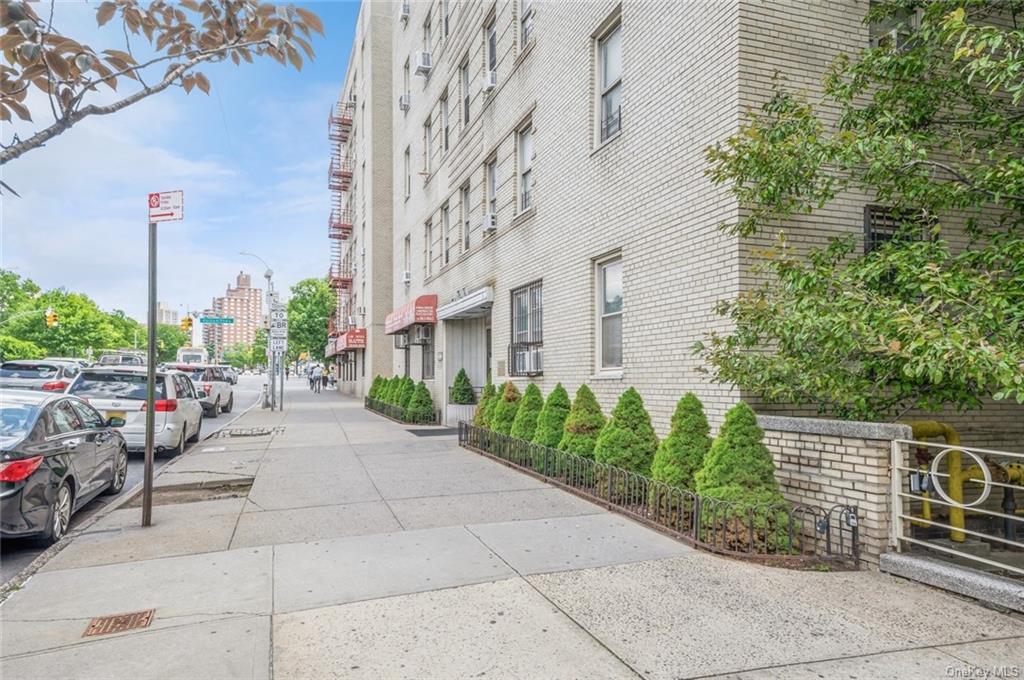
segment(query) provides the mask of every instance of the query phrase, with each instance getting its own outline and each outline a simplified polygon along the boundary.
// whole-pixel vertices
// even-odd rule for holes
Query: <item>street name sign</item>
[[[234,324],[234,319],[230,317],[200,317],[199,320],[201,323],[214,324]]]
[[[149,193],[148,198],[149,222],[154,223],[158,222],[183,220],[183,190]]]

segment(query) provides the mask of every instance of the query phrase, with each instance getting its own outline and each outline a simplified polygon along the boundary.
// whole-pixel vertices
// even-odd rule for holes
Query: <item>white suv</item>
[[[147,371],[144,367],[116,366],[84,368],[68,388],[67,392],[83,399],[102,413],[105,419],[116,417],[124,419],[125,425],[119,428],[131,452],[145,449],[145,428]],[[177,371],[157,371],[155,383],[154,426],[154,447],[157,452],[169,452],[172,456],[183,452],[187,442],[198,442],[200,435],[204,410],[200,400],[207,395],[198,391],[186,375]]]
[[[231,383],[220,367],[211,365],[195,364],[172,364],[168,367],[186,373],[199,390],[205,391],[206,395],[202,402],[206,415],[215,419],[221,412],[230,413],[233,408],[233,388]]]

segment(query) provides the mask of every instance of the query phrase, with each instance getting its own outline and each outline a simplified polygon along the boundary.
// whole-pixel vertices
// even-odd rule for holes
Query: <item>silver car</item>
[[[15,360],[3,362],[0,366],[0,388],[23,389],[59,392],[64,392],[81,370],[77,362],[56,360]]]
[[[107,419],[122,418],[126,423],[119,428],[130,450],[136,451],[145,449],[145,427],[147,372],[144,367],[89,367],[82,371],[68,389],[68,393],[84,399]],[[204,412],[202,401],[208,395],[196,389],[189,377],[177,370],[156,372],[154,420],[154,446],[156,451],[176,455],[184,451],[187,442],[198,442],[200,435]]]

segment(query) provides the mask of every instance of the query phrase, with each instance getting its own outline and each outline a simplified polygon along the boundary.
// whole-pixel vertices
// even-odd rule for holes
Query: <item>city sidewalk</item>
[[[330,393],[311,395],[300,378],[289,381],[285,412],[251,411],[231,427],[251,435],[211,438],[159,475],[153,527],[141,529],[138,507],[114,510],[83,532],[0,606],[0,674],[9,678],[465,678],[672,678],[726,675],[747,678],[837,677],[906,678],[981,677],[969,673],[1023,664],[1024,622],[950,595],[878,573],[797,572],[751,565],[703,553],[458,446],[451,432],[401,426],[364,411],[360,402]],[[82,636],[92,618],[153,609],[149,627],[99,636]]]

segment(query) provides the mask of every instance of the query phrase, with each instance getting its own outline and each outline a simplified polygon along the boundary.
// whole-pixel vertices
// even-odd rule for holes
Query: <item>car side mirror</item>
[[[197,399],[201,400],[205,399],[209,396],[207,392],[203,390],[198,390],[197,393]]]
[[[125,426],[126,420],[121,417],[113,416],[108,419],[106,423],[107,427],[119,428]]]

